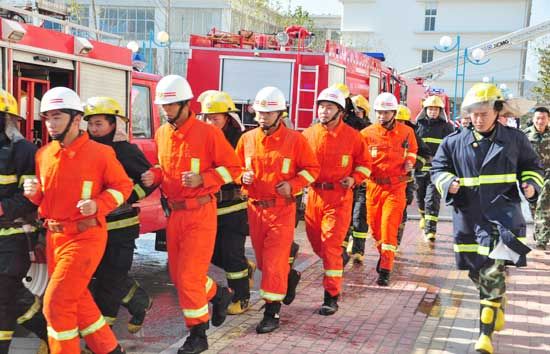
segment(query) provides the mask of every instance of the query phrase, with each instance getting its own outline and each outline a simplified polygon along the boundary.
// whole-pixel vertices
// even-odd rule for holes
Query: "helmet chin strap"
[[[179,119],[182,111],[186,105],[188,101],[180,101],[179,104],[179,108],[174,118],[168,119],[167,120],[168,123],[175,129],[177,128],[176,123]]]
[[[272,128],[278,125],[280,121],[281,115],[281,113],[279,113],[276,120],[270,125],[261,125],[261,128],[264,132],[265,133],[271,129]]]
[[[390,130],[395,126],[395,114],[389,121],[380,124],[385,128],[385,129]]]
[[[63,142],[74,120],[74,117],[77,115],[73,112],[71,112],[69,121],[66,126],[62,133],[58,133],[60,134],[51,135],[52,140]]]
[[[341,110],[338,110],[329,120],[325,122],[321,122],[322,125],[326,126],[333,121],[337,119],[341,112]]]

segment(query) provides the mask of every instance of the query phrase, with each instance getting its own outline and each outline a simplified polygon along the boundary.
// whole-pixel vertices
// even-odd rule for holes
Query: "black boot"
[[[122,348],[120,344],[114,349],[114,350],[108,353],[109,354],[119,354],[126,353],[126,351]]]
[[[0,341],[0,354],[7,354],[9,353],[9,349],[11,341],[12,340],[4,340]]]
[[[380,267],[381,258],[379,256],[378,262],[377,260],[376,271],[378,273],[380,273],[381,268]]]
[[[260,334],[272,332],[278,328],[279,328],[279,314],[281,306],[281,302],[273,302],[271,303],[266,303],[265,307],[264,316],[260,323],[257,325],[256,330],[257,333]]]
[[[287,285],[287,292],[284,299],[283,298],[283,302],[285,305],[289,305],[294,301],[296,294],[296,289],[299,282],[301,278],[301,273],[295,270],[296,269],[291,269],[289,272],[288,276]]]
[[[325,289],[324,296],[324,301],[319,311],[320,316],[321,315],[326,316],[332,315],[337,312],[338,308],[338,306],[337,301],[339,297],[338,295],[334,296],[331,296]]]
[[[232,300],[233,296],[233,292],[227,287],[222,287],[218,286],[216,293],[216,295],[212,298],[211,302],[213,305],[211,320],[212,325],[217,327],[221,325],[225,321],[227,314],[227,309]]]
[[[390,275],[390,271],[384,269],[380,269],[378,278],[377,283],[380,286],[387,286],[389,285]]]
[[[300,246],[296,243],[293,240],[291,247],[291,249],[289,259],[289,263],[291,268],[292,268],[296,260]]]
[[[209,327],[207,322],[191,327],[190,330],[190,334],[186,339],[184,343],[178,350],[177,354],[194,354],[203,352],[208,350],[208,343],[206,333],[206,331]]]
[[[127,326],[128,331],[133,334],[138,332],[141,329],[147,313],[152,308],[152,300],[142,287],[140,287],[139,283],[133,279],[128,280],[133,283],[127,295],[122,300],[122,305],[127,308],[131,316]]]

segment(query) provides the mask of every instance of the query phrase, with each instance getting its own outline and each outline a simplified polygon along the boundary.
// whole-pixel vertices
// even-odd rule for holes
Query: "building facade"
[[[340,0],[343,4],[342,27],[342,42],[365,51],[384,52],[388,64],[400,72],[449,54],[441,53],[434,49],[441,37],[447,35],[454,39],[460,33],[462,49],[520,29],[529,25],[530,12],[532,0],[406,0]],[[491,55],[489,64],[477,66],[470,64],[466,65],[465,84],[465,92],[475,82],[479,82],[485,77],[496,83],[505,83],[512,94],[517,95],[522,93],[525,67],[526,43]],[[443,88],[450,96],[454,97],[455,68],[450,68],[440,77],[429,83],[433,87]]]

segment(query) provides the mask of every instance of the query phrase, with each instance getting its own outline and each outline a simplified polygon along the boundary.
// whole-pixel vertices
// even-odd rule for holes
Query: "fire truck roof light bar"
[[[70,30],[73,29],[78,30],[105,37],[118,40],[119,42],[123,40],[122,36],[117,35],[99,30],[84,26],[73,23],[67,20],[62,20],[49,16],[43,15],[30,11],[4,4],[1,4],[0,8],[23,15],[38,19],[44,20],[59,24],[63,26],[65,33],[70,33]]]

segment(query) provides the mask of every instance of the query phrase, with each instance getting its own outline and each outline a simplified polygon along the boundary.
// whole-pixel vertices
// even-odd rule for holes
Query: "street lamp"
[[[153,69],[153,44],[158,48],[168,48],[169,49],[171,44],[170,37],[169,33],[165,31],[161,31],[157,33],[157,37],[155,41],[153,30],[149,32],[148,46],[144,40],[143,45],[144,51],[147,46],[148,53],[147,51],[147,59],[148,57],[146,71],[152,73]]]
[[[456,67],[455,76],[454,99],[452,119],[456,119],[457,115],[456,116],[458,97],[458,81],[461,76],[461,97],[464,97],[466,63],[468,62],[474,65],[483,65],[489,62],[490,58],[483,61],[485,54],[484,49],[478,48],[474,49],[470,55],[468,47],[463,49],[463,58],[462,73],[459,72],[461,51],[461,39],[460,35],[457,35],[453,46],[453,39],[449,36],[440,37],[439,46],[434,46],[434,49],[443,53],[448,53],[456,50]]]

